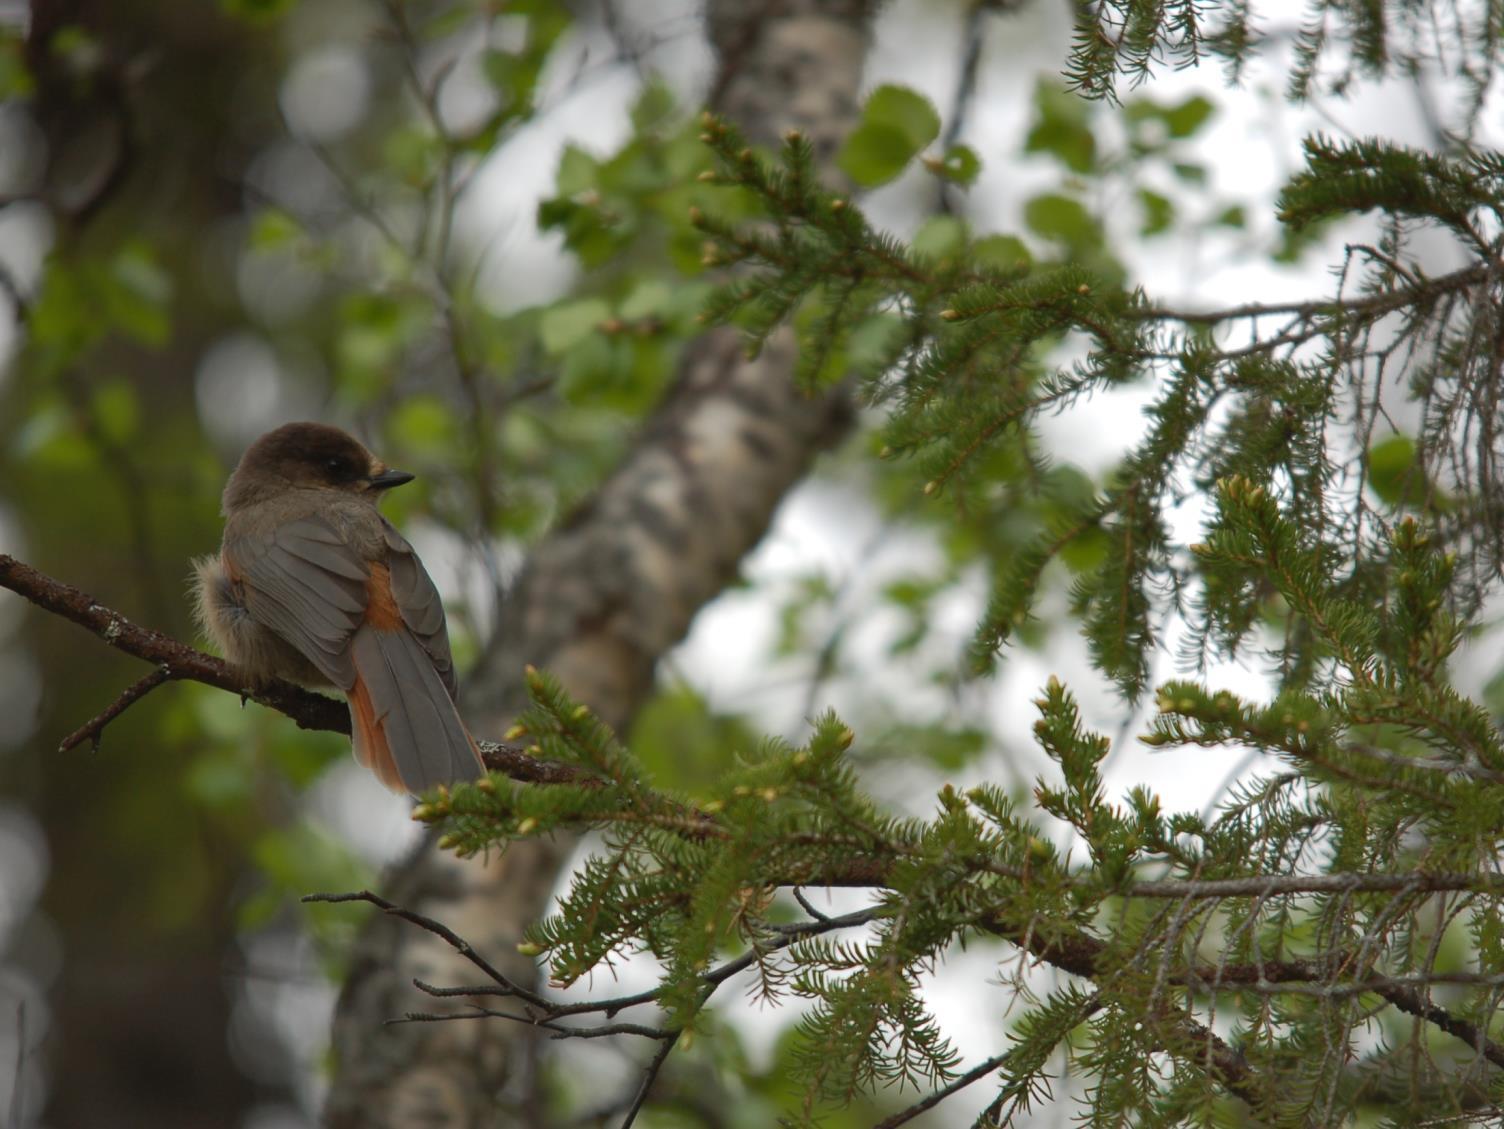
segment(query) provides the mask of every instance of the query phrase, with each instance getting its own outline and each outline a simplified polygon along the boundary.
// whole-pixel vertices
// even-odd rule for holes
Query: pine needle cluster
[[[1168,813],[1142,788],[1113,803],[1099,771],[1111,742],[1083,726],[1074,697],[1053,678],[1037,703],[1036,739],[1053,763],[1026,809],[995,787],[939,791],[928,819],[891,818],[862,793],[847,755],[856,735],[828,714],[800,747],[768,740],[704,796],[675,796],[646,783],[614,736],[544,674],[529,675],[533,704],[514,730],[539,755],[580,769],[576,784],[536,786],[497,776],[431,799],[418,815],[445,828],[444,844],[464,855],[493,849],[515,836],[594,830],[601,844],[576,873],[555,914],[532,928],[525,949],[546,959],[554,981],[568,985],[630,953],[652,953],[662,969],[660,987],[646,996],[674,1038],[708,1029],[712,994],[735,975],[758,1000],[807,999],[797,1059],[804,1124],[857,1094],[896,1086],[955,1088],[965,1058],[925,1006],[922,985],[950,949],[984,938],[1068,976],[1043,1000],[1020,962],[1004,955],[992,1006],[1026,1000],[1009,1047],[982,1065],[999,1079],[987,1124],[1001,1124],[1048,1099],[1065,1059],[1087,1086],[1079,1096],[1096,1117],[1159,1125],[1228,1123],[1241,1107],[1266,1124],[1333,1124],[1363,1108],[1384,1108],[1402,1119],[1496,1103],[1504,1046],[1491,1038],[1504,986],[1504,881],[1495,864],[1504,817],[1504,743],[1485,712],[1450,689],[1441,673],[1460,636],[1443,598],[1451,566],[1411,521],[1395,533],[1391,598],[1378,610],[1349,602],[1269,491],[1235,478],[1219,489],[1217,526],[1196,555],[1240,583],[1251,570],[1307,619],[1320,644],[1309,684],[1262,705],[1188,681],[1162,686],[1148,744],[1258,749],[1285,767],[1242,789],[1214,815]],[[867,909],[840,917],[792,914],[801,886],[868,888]],[[1085,848],[1080,858],[1054,847],[1063,823]]]

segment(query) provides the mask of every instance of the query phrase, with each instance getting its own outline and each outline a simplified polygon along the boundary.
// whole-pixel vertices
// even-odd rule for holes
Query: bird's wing
[[[432,662],[451,698],[455,696],[457,688],[445,617],[439,592],[412,547],[392,525],[382,519],[388,552],[387,561],[392,597],[404,623],[417,639]]]
[[[246,608],[252,618],[279,634],[340,689],[348,691],[355,681],[355,668],[349,653],[350,640],[362,622],[368,602],[369,566],[329,523],[314,516],[288,522],[267,536],[244,536],[226,540],[221,553],[230,578],[242,586]]]
[[[348,696],[355,756],[392,790],[415,792],[480,776],[484,772],[477,747],[454,706],[455,677],[439,593],[410,545],[385,521],[386,559],[366,562],[328,523],[314,516],[287,523],[265,538],[227,540],[223,553],[229,573],[242,584],[248,613],[292,644]]]
[[[484,773],[479,751],[454,705],[455,678],[442,605],[436,588],[407,541],[388,523],[382,522],[387,550],[384,560],[373,564],[364,623],[355,635],[350,648],[357,676],[350,698],[355,751],[358,759],[392,789],[417,792],[478,777]]]

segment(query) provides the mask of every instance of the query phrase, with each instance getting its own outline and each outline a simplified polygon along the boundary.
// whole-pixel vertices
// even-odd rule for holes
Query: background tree
[[[1065,76],[1100,109],[1048,82],[1035,91],[1023,149],[1054,162],[1054,182],[1024,202],[1019,235],[988,233],[964,191],[982,167],[958,130],[981,75],[987,4],[971,5],[951,122],[901,86],[857,98],[872,12],[859,4],[710,5],[711,118],[693,120],[660,85],[642,84],[617,153],[567,149],[538,218],[588,271],[562,300],[496,312],[471,209],[492,154],[502,168],[564,92],[590,81],[590,43],[632,61],[646,41],[620,11],[394,3],[382,5],[36,6],[6,69],[32,159],[12,167],[23,231],[53,225],[45,272],[6,272],[23,335],[11,382],[5,481],[25,557],[142,620],[186,634],[173,564],[215,540],[211,495],[262,415],[317,414],[352,420],[428,483],[397,517],[460,532],[479,568],[453,586],[457,644],[473,668],[465,705],[478,730],[500,736],[524,704],[523,664],[533,705],[493,759],[503,774],[418,809],[443,834],[385,880],[391,906],[352,939],[343,910],[306,918],[345,971],[328,1116],[336,1124],[621,1122],[652,1091],[665,1124],[829,1115],[873,1123],[864,1094],[894,1080],[934,1091],[884,1096],[894,1125],[989,1077],[984,1123],[1022,1116],[1068,1063],[1075,1082],[1054,1094],[1110,1120],[1331,1123],[1349,1114],[1493,1116],[1496,1090],[1498,735],[1491,713],[1452,684],[1453,656],[1479,634],[1497,571],[1498,160],[1477,130],[1495,76],[1496,30],[1485,14],[1314,6],[1290,49],[1293,97],[1323,97],[1443,59],[1463,75],[1430,151],[1374,139],[1314,138],[1278,205],[1286,230],[1259,253],[1294,259],[1350,212],[1377,212],[1376,235],[1348,243],[1334,292],[1310,300],[1182,310],[1145,295],[1123,257],[1123,198],[1136,236],[1253,232],[1244,207],[1207,195],[1188,145],[1214,109],[1205,98],[1114,97],[1156,61],[1221,56],[1236,77],[1281,45],[1240,6],[1082,8]],[[137,673],[100,664],[101,684],[77,679],[79,636],[43,623],[9,690],[20,711],[45,686],[41,734],[108,725],[107,753],[89,773],[63,772],[43,749],[8,766],[53,850],[47,915],[70,940],[52,1022],[18,1011],[18,1059],[36,1075],[28,1030],[55,1033],[51,1121],[223,1124],[269,1113],[294,1078],[257,1022],[257,959],[297,934],[289,894],[359,885],[361,868],[317,819],[337,806],[331,784],[300,820],[294,792],[344,751],[213,689],[184,686],[114,717],[98,706]],[[913,690],[893,709],[856,696],[854,728],[828,714],[787,742],[653,676],[698,609],[727,583],[813,455],[858,423],[871,437],[830,469],[878,498],[886,541],[927,530],[944,551],[855,612],[818,576],[788,601],[783,646],[814,660],[804,711],[813,720],[862,646],[854,622],[879,603],[908,625],[888,646],[906,672],[938,675],[940,701]],[[1044,642],[1067,573],[1070,609],[1132,735],[1135,703],[1155,692],[1148,745],[1253,750],[1238,786],[1200,810],[1167,815],[1153,788],[1108,794],[1108,740],[1090,731],[1070,690],[1052,678],[1038,701],[1039,782],[939,787],[993,746],[976,707],[1004,641]],[[1051,454],[1039,417],[1137,386],[1155,389],[1143,436],[1101,480]],[[924,991],[938,962],[985,938],[998,1012],[1015,996],[1012,1039],[981,1047],[949,1040]],[[8,562],[3,581],[177,678],[233,688],[233,675]],[[707,1004],[739,976],[766,1000],[804,1000],[802,1031],[759,1068]],[[603,1003],[538,995],[534,956],[563,984],[642,949],[656,958],[657,986]],[[850,189],[885,183],[913,165],[939,215],[901,240],[872,227]],[[648,1074],[539,1052],[538,1033],[648,1039]],[[993,592],[966,654],[948,644],[936,611],[980,571]],[[1236,694],[1213,681],[1212,660],[1257,654],[1269,690]],[[262,699],[318,729],[339,712],[283,689]],[[535,926],[582,830],[592,835],[557,912]],[[224,952],[238,935],[252,980],[223,993]],[[36,927],[11,944],[36,969],[55,947]],[[853,888],[849,903],[820,909],[802,887]],[[914,803],[914,761],[930,765],[936,802]],[[1192,680],[1165,681],[1160,656],[1173,641]],[[19,821],[21,876],[44,866]],[[435,1022],[382,1024],[417,1007]]]

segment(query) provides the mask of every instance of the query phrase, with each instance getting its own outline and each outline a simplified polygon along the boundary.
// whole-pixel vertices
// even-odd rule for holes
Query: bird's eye
[[[348,458],[341,456],[334,456],[326,459],[324,465],[330,476],[335,479],[343,479],[353,477],[352,464]]]

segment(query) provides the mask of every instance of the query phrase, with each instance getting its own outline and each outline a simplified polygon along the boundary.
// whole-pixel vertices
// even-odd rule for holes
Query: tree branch
[[[1378,316],[1491,281],[1497,268],[1484,262],[1431,278],[1424,278],[1408,286],[1383,291],[1360,298],[1342,299],[1322,299],[1285,303],[1248,303],[1236,306],[1202,311],[1158,306],[1129,307],[1122,311],[1124,317],[1139,320],[1179,322],[1198,325],[1212,325],[1228,321],[1283,316],[1303,321],[1329,315]]]
[[[229,692],[282,713],[303,729],[351,733],[347,707],[337,700],[281,680],[258,686],[251,685],[237,667],[159,632],[137,624],[83,592],[8,555],[0,553],[0,587],[9,589],[38,607],[84,628],[115,649],[158,666],[156,670],[126,688],[110,706],[63,740],[59,750],[67,751],[87,739],[97,743],[105,726],[166,681],[195,681]],[[528,754],[522,745],[481,739],[478,743],[487,768],[518,780],[548,784],[584,781],[586,775],[575,766],[542,760]]]

